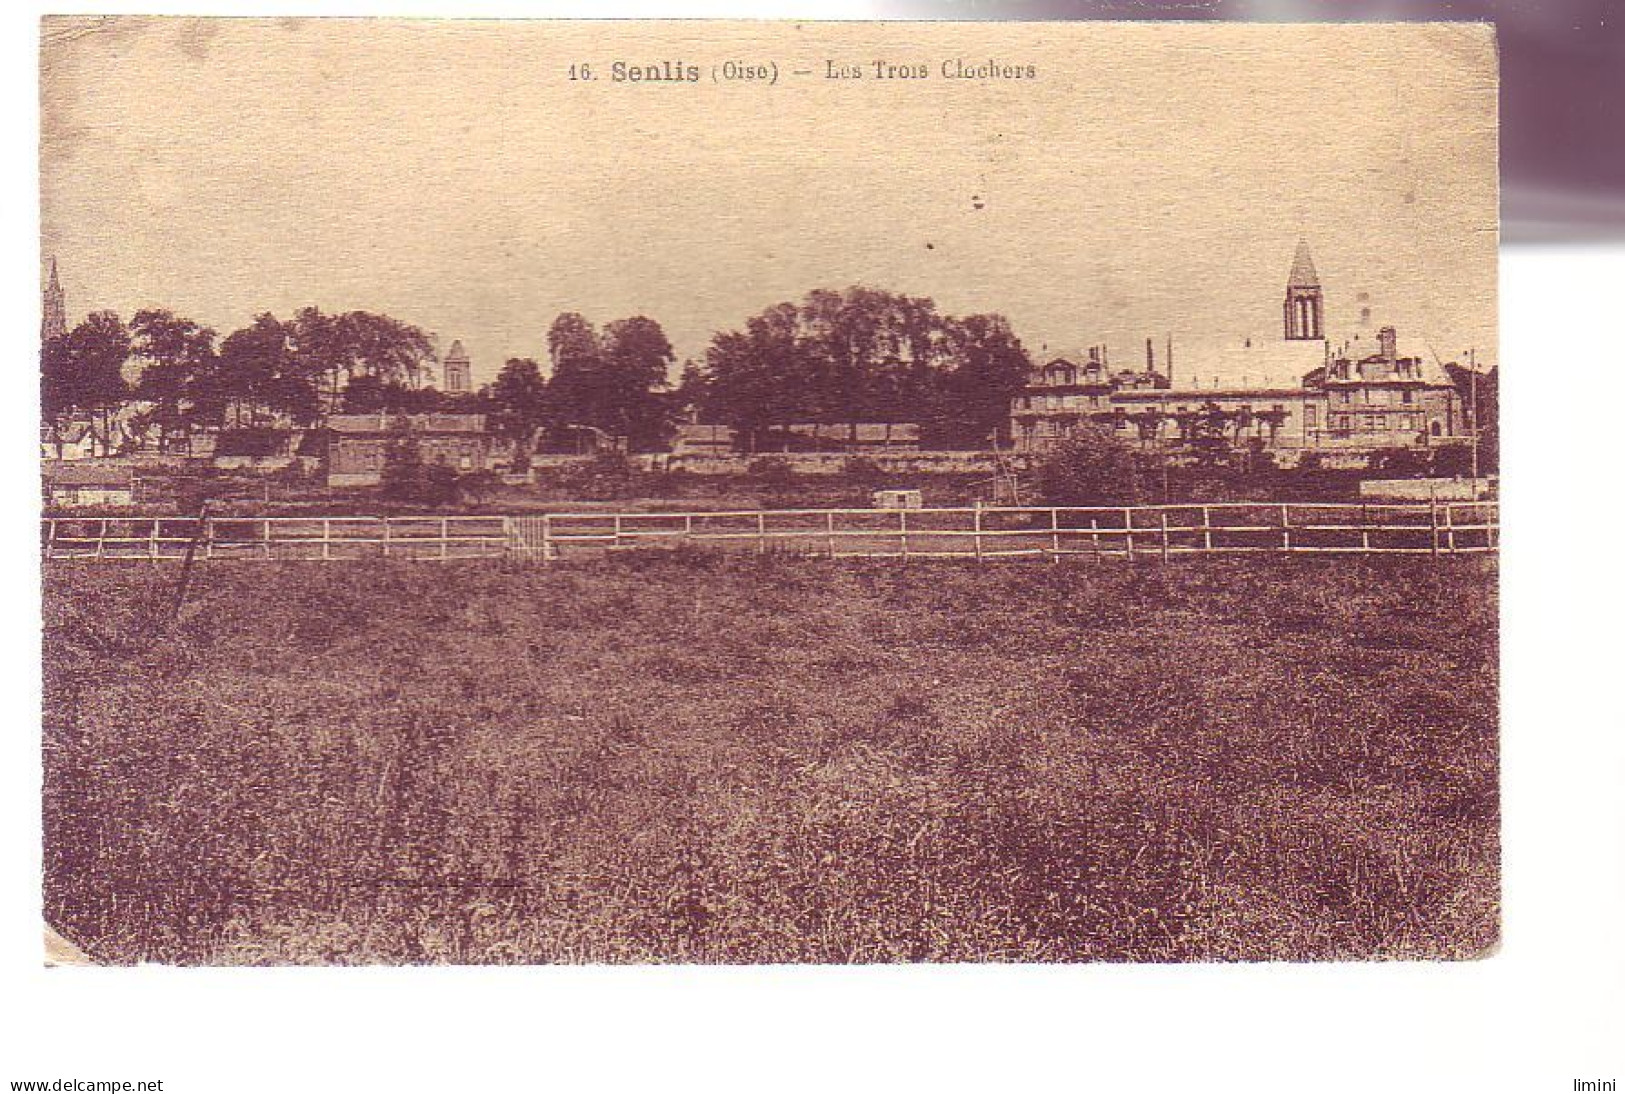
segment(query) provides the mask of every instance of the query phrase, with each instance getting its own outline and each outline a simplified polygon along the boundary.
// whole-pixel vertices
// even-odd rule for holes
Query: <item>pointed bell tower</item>
[[[1284,336],[1287,341],[1324,339],[1322,289],[1306,241],[1300,238],[1289,275],[1284,303]]]
[[[54,256],[51,261],[49,281],[43,295],[41,336],[44,343],[63,336],[67,333],[65,296],[59,282],[56,261]]]

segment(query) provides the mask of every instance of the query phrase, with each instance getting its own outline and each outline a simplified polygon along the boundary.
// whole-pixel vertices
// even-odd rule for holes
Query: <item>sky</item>
[[[1229,346],[1280,337],[1280,303],[1297,238],[1307,238],[1326,292],[1327,328],[1337,341],[1352,331],[1361,305],[1400,330],[1402,348],[1452,360],[1474,347],[1482,365],[1496,363],[1495,48],[1486,28],[1472,25],[861,24],[605,23],[115,18],[47,20],[42,42],[41,263],[57,258],[70,314],[162,306],[228,333],[264,310],[285,317],[301,306],[382,311],[464,344],[482,383],[510,356],[546,357],[546,331],[557,313],[577,310],[597,324],[641,314],[661,322],[681,359],[702,356],[712,334],[814,288],[859,284],[933,298],[946,313],[1003,312],[1035,357],[1107,343],[1114,363],[1143,361],[1146,336],[1195,376],[1224,371]],[[697,65],[699,82],[629,83],[610,79],[612,63]],[[1034,79],[945,80],[939,66],[959,60],[1035,66]],[[779,66],[778,83],[712,81],[711,72],[728,61]],[[874,60],[926,64],[926,80],[873,80]],[[828,62],[861,67],[862,80],[825,79]],[[592,64],[596,80],[570,80],[570,64]]]

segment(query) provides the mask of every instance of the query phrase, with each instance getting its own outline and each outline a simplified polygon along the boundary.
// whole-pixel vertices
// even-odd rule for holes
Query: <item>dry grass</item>
[[[181,963],[1027,961],[1472,957],[1495,942],[1499,925],[1494,564],[1465,559],[1352,562],[1270,557],[1131,564],[858,564],[680,555],[518,570],[487,564],[210,564],[182,621],[160,634],[175,568],[55,563],[46,571],[46,904],[50,919],[104,961]]]

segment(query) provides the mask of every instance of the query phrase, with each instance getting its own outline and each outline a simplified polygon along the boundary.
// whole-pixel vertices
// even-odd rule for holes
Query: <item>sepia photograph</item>
[[[39,478],[43,629],[42,890],[47,963],[128,966],[1001,964],[1482,961],[1501,944],[1497,45],[1491,24],[817,23],[49,16],[40,25]]]

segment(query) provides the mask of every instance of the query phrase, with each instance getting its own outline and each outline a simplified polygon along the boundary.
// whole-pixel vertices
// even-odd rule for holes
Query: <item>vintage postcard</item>
[[[172,965],[1306,961],[1481,958],[1499,940],[1496,47],[1490,26],[639,22],[57,17],[41,24],[41,547],[44,590],[44,905],[53,960]]]

